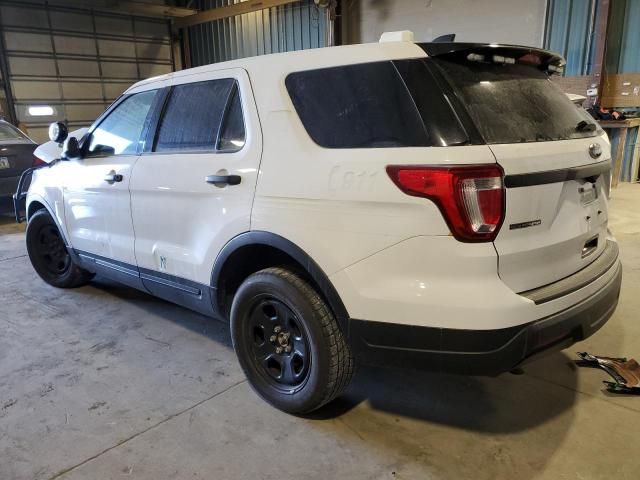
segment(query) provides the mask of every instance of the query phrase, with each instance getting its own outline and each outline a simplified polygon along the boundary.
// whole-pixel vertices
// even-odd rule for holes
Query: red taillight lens
[[[35,155],[33,155],[32,166],[35,167],[47,165],[47,163],[43,160]]]
[[[504,219],[505,205],[505,197],[503,180],[504,172],[497,164],[493,165],[442,167],[410,166],[387,166],[387,172],[396,185],[406,194],[430,199],[438,206],[456,239],[466,242],[482,242],[494,240]]]

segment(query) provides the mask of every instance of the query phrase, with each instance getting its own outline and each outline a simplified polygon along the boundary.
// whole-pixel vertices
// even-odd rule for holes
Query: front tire
[[[36,272],[46,283],[59,288],[75,288],[86,284],[93,278],[93,274],[81,268],[75,264],[67,249],[63,239],[52,217],[45,209],[36,212],[29,221],[26,232],[26,241],[29,258]]]
[[[308,413],[331,401],[341,393],[350,381],[354,370],[354,360],[335,318],[325,302],[311,286],[295,273],[282,268],[268,268],[249,276],[239,288],[234,298],[231,313],[231,329],[233,344],[241,366],[254,390],[264,399],[275,407],[288,413],[301,414]]]

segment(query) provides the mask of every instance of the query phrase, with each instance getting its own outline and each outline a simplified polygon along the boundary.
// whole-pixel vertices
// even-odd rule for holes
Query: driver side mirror
[[[67,139],[68,135],[68,129],[66,125],[62,122],[55,122],[50,124],[48,132],[50,140],[60,145]]]
[[[64,143],[62,158],[67,160],[81,158],[82,154],[78,139],[75,137],[69,137]]]

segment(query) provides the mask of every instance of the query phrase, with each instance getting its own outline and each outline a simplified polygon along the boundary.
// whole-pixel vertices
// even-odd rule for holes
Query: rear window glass
[[[414,64],[408,63],[378,62],[291,73],[286,80],[286,86],[296,110],[307,132],[318,145],[327,148],[361,148],[414,147],[451,144],[465,141],[466,137],[453,114],[444,103],[441,93],[432,85],[433,81],[422,60],[413,60]],[[447,124],[449,128],[441,129],[435,125],[436,120],[442,124]],[[452,139],[444,136],[441,131],[453,131]],[[411,90],[420,92],[419,98],[413,98]]]
[[[462,61],[458,62],[435,58],[434,63],[440,67],[458,94],[484,139],[488,143],[514,143],[564,140],[594,136],[598,134],[598,126],[585,111],[576,107],[558,87],[551,82],[546,73],[527,65],[508,65]]]
[[[221,79],[180,85],[173,87],[158,129],[155,151],[158,152],[178,150],[183,151],[214,151],[225,108],[235,85],[235,79]]]
[[[244,145],[246,136],[240,97],[239,91],[237,84],[233,89],[227,108],[228,109],[220,131],[218,150],[222,152],[232,152],[240,150]]]
[[[22,140],[26,138],[16,129],[12,125],[2,122],[0,125],[0,141],[13,140]]]

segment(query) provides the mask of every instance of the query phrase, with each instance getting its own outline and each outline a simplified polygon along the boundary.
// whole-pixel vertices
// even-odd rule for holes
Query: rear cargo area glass
[[[456,92],[465,106],[485,141],[490,144],[552,141],[591,137],[598,135],[596,123],[582,108],[575,106],[557,86],[551,81],[546,73],[528,65],[516,64],[497,64],[485,62],[457,61],[434,57],[433,63],[439,67]]]

